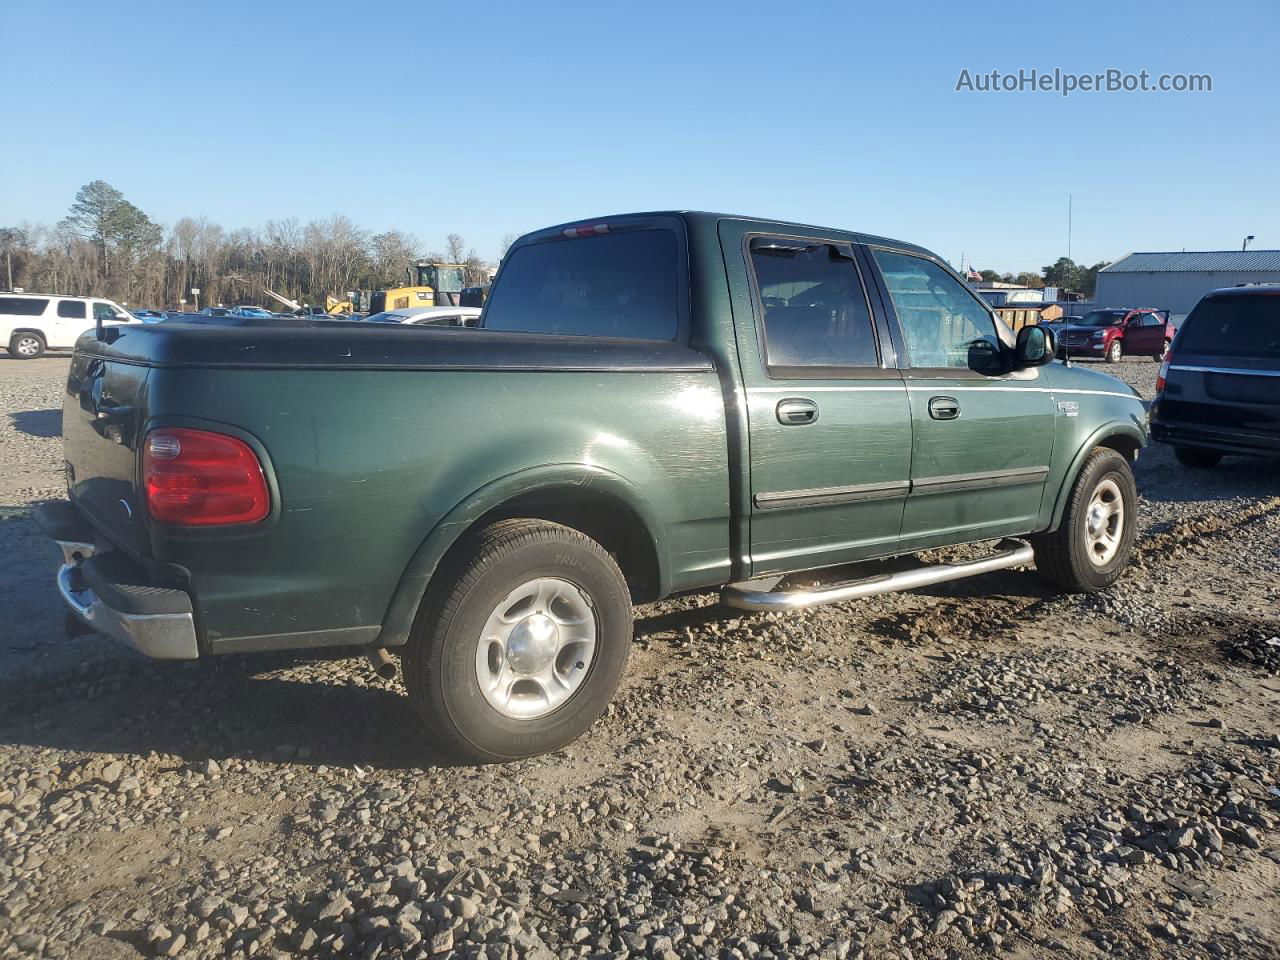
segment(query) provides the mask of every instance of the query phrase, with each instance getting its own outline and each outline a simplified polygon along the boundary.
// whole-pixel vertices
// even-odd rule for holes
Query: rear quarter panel
[[[642,513],[654,518],[660,559],[672,584],[728,560],[728,493],[724,409],[714,372],[561,372],[258,369],[154,370],[150,383],[151,428],[185,422],[238,425],[259,441],[270,462],[279,495],[269,521],[240,531],[153,532],[153,556],[188,568],[206,636],[214,650],[370,642],[376,637],[397,584],[426,539],[457,506],[499,479],[556,465],[585,485],[608,477],[615,487],[632,491]],[[155,413],[167,410],[183,410],[181,422]]]

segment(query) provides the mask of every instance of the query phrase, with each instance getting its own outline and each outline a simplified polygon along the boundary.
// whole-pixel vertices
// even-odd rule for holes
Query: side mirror
[[[1016,336],[1014,355],[1015,367],[1022,368],[1040,365],[1050,362],[1055,356],[1056,348],[1053,332],[1039,325],[1029,325],[1020,329]]]

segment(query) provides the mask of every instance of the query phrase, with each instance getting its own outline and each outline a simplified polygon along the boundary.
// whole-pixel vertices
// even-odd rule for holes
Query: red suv
[[[1158,359],[1163,356],[1177,329],[1169,318],[1169,311],[1150,308],[1109,308],[1090,312],[1079,322],[1062,327],[1057,331],[1063,354],[1090,356],[1112,362],[1118,361],[1124,356],[1150,356]]]

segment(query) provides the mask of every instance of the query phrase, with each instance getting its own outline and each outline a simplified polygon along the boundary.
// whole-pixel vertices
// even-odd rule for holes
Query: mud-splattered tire
[[[578,737],[604,712],[616,689],[628,659],[633,627],[629,589],[616,563],[600,544],[574,529],[540,520],[516,519],[497,522],[466,540],[435,575],[404,653],[403,669],[410,700],[429,728],[429,736],[450,755],[471,762],[502,762],[555,750]]]
[[[1037,571],[1053,584],[1070,592],[1093,592],[1106,588],[1117,580],[1131,557],[1136,527],[1136,485],[1129,464],[1121,454],[1109,448],[1097,448],[1088,455],[1070,490],[1061,523],[1056,530],[1032,537]]]

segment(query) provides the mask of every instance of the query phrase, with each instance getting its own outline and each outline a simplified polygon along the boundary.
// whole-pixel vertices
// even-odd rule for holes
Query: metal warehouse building
[[[1094,300],[1098,306],[1134,307],[1147,306],[1170,310],[1174,317],[1184,316],[1207,291],[1247,283],[1280,283],[1280,250],[1139,252],[1129,254],[1099,271]]]

